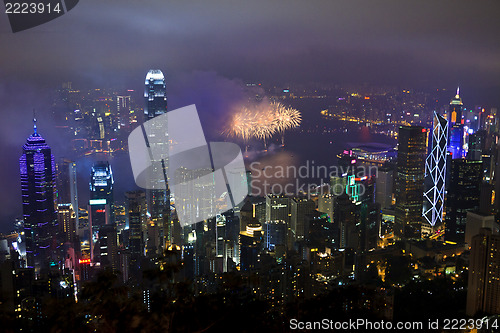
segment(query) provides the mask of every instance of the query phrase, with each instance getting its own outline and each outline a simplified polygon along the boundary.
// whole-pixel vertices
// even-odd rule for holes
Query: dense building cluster
[[[464,315],[500,314],[500,268],[498,212],[500,208],[498,198],[499,121],[495,109],[465,108],[458,90],[447,109],[426,110],[424,95],[377,90],[338,96],[331,107],[321,112],[324,120],[357,121],[372,126],[376,132],[397,138],[397,148],[374,151],[372,146],[348,147],[336,157],[341,172],[330,176],[327,185],[307,192],[251,194],[235,208],[196,224],[181,226],[175,207],[185,203],[176,201],[168,189],[117,191],[113,166],[104,158],[93,163],[88,171],[89,191],[84,197],[77,187],[77,163],[73,160],[54,157],[35,124],[19,158],[23,216],[15,222],[15,232],[0,239],[0,308],[21,328],[32,331],[52,318],[51,306],[65,304],[84,326],[101,330],[112,315],[103,306],[104,300],[117,307],[119,313],[136,313],[137,321],[186,329],[186,322],[173,324],[173,313],[184,319],[192,312],[217,304],[219,310],[238,304],[248,306],[260,301],[259,310],[249,309],[249,316],[266,315],[284,325],[285,320],[299,314],[315,317],[313,309],[337,311],[335,316],[346,317],[363,314],[370,318],[409,319],[415,299],[433,302],[426,307],[449,305],[437,294],[433,299],[431,290],[448,290],[455,311]],[[79,155],[100,154],[106,156],[126,151],[126,137],[134,125],[168,112],[165,78],[160,70],[150,70],[145,81],[145,106],[136,106],[130,95],[98,90],[84,92],[72,89],[68,82],[61,91],[55,109],[72,104],[71,112],[62,112],[74,151]],[[181,189],[200,199],[181,209],[186,214],[195,214],[209,206],[203,200],[211,185],[193,180],[191,187]],[[223,317],[201,318],[190,327],[201,330],[229,319]],[[273,88],[274,99],[292,102],[300,92]],[[195,180],[207,172],[179,168],[180,176]],[[153,149],[168,149],[168,138],[161,142]],[[318,94],[310,96],[304,89],[304,97],[324,98]],[[400,105],[407,105],[400,113],[395,115]],[[249,170],[248,179],[250,185],[254,176]],[[423,311],[422,316],[440,314]],[[162,163],[164,174],[169,163]]]

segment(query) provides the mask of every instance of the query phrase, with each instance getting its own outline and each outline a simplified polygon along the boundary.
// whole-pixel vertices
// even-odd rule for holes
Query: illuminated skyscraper
[[[163,73],[159,70],[150,70],[147,74],[145,81],[145,91],[144,96],[146,100],[146,106],[144,110],[145,117],[145,121],[167,112],[167,107],[166,86],[165,79]]]
[[[426,223],[427,221],[432,227],[438,223],[442,223],[445,194],[445,190],[447,150],[448,126],[446,119],[434,112],[434,117],[432,135],[432,150],[426,159],[425,168],[425,187],[423,207],[423,215]]]
[[[42,137],[37,133],[36,118],[34,121],[34,133],[28,138],[26,143],[23,147],[23,153],[20,159],[20,169],[23,209],[24,227],[26,247],[26,251],[27,267],[35,268],[36,272],[39,273],[41,268],[45,267],[52,258],[57,244],[57,215],[55,207],[55,183],[56,165],[50,148]]]
[[[159,229],[158,254],[163,254],[163,250],[171,242],[168,238],[168,227],[170,223],[170,191],[167,183],[166,190],[146,190],[148,209],[153,222]],[[167,102],[165,78],[161,70],[151,70],[146,74],[145,85],[145,106],[144,113],[146,121],[163,114],[167,112]],[[162,129],[156,129],[165,134],[165,139],[147,143],[152,149],[164,152],[163,155],[167,156],[168,148],[168,133],[161,130],[166,128],[166,124],[162,122]],[[168,160],[164,159],[161,164],[164,169],[162,174],[166,175],[168,167]],[[159,183],[166,183],[167,179],[157,179]],[[158,188],[165,187],[159,184]]]
[[[462,112],[463,104],[462,100],[459,95],[459,89],[458,87],[456,96],[452,99],[450,103],[449,114],[449,145],[448,149],[452,154],[452,159],[460,158],[464,157],[464,129],[462,117]]]
[[[421,231],[423,204],[424,178],[425,172],[426,142],[426,129],[418,126],[401,126],[399,131],[398,144],[397,172],[395,194],[396,199],[395,214],[395,236],[399,238],[416,239],[421,238]]]
[[[89,213],[89,222],[91,241],[91,258],[95,261],[99,261],[98,242],[100,237],[99,232],[101,227],[105,225],[114,225],[114,211],[113,188],[114,181],[111,167],[108,162],[103,162],[101,161],[94,164],[91,170],[90,190]]]

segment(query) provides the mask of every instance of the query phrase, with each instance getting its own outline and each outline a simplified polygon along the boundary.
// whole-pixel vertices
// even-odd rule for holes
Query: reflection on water
[[[329,176],[338,172],[337,165],[337,155],[352,145],[353,141],[369,142],[362,139],[368,136],[361,130],[352,130],[346,132],[322,134],[324,133],[316,133],[296,132],[288,137],[286,146],[282,147],[276,144],[270,145],[270,149],[266,151],[258,143],[254,143],[245,155],[245,159],[247,170],[251,171],[251,187],[253,195],[262,195],[268,193],[296,193],[300,190],[306,191],[309,187],[313,188],[329,181]],[[375,141],[385,145],[395,145],[395,140],[379,135],[370,135],[370,144]]]

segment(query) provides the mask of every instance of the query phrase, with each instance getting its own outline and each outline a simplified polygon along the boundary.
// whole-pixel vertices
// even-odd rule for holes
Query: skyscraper
[[[79,222],[78,195],[77,185],[76,162],[67,159],[63,159],[57,163],[57,198],[59,218],[59,228],[64,231],[66,240],[72,242],[75,234],[78,234]],[[73,224],[75,225],[69,225],[69,223]]]
[[[426,159],[425,168],[425,187],[423,207],[423,215],[426,222],[433,226],[442,223],[444,206],[447,157],[448,124],[446,120],[435,112],[434,113],[433,127],[432,134],[432,150]]]
[[[101,227],[107,225],[114,225],[114,210],[113,187],[114,181],[111,167],[108,162],[102,161],[94,164],[91,170],[90,190],[89,211],[89,222],[91,242],[91,258],[95,261],[99,261],[99,254],[98,250],[99,246],[98,242],[100,237],[99,232]]]
[[[394,171],[392,167],[388,166],[383,166],[378,169],[376,181],[376,190],[375,201],[380,204],[382,208],[387,208],[392,206],[392,202],[394,179]]]
[[[500,297],[500,235],[492,233],[491,229],[480,229],[480,234],[472,237],[469,270],[466,313],[469,316],[473,316],[478,312],[489,314],[500,314],[500,302],[498,301]]]
[[[467,217],[467,211],[477,211],[479,208],[480,190],[482,179],[482,162],[462,159],[453,159],[451,163],[450,178],[450,184],[447,197],[446,214],[445,220],[446,224],[446,228],[445,239],[460,242],[464,242]]]
[[[293,198],[290,203],[291,226],[292,236],[294,241],[304,241],[305,235],[306,237],[304,222],[306,215],[312,213],[315,209],[315,202],[306,198]]]
[[[149,190],[146,191],[148,208],[152,221],[159,229],[158,254],[162,254],[169,242],[168,235],[168,227],[170,223],[170,193],[166,179],[158,179],[157,181],[166,185],[166,190],[161,189]],[[163,114],[167,112],[167,103],[165,78],[161,70],[153,69],[147,73],[145,81],[145,106],[144,113],[146,121]],[[160,150],[164,152],[168,151],[168,133],[160,129],[156,129],[160,132],[165,135],[165,139],[149,143],[151,149]],[[168,167],[168,160],[165,159],[160,165],[164,168],[163,173],[166,176]],[[166,124],[163,124],[163,128],[166,128]],[[156,188],[161,188],[165,186],[159,186]],[[157,165],[155,162],[153,165]]]
[[[23,153],[20,159],[20,169],[23,209],[24,227],[26,247],[26,253],[27,267],[35,268],[37,275],[40,271],[40,269],[47,265],[54,255],[54,251],[58,245],[57,240],[57,228],[58,230],[55,196],[55,182],[56,166],[54,157],[51,153],[51,149],[46,143],[42,136],[37,133],[36,118],[34,121],[34,133],[28,138],[26,143],[23,147]]]
[[[147,230],[147,222],[146,211],[147,211],[145,195],[144,191],[138,190],[139,191],[127,192],[125,194],[127,201],[127,211],[129,226],[129,230],[130,234],[129,239],[129,249],[133,259],[137,259],[139,257],[144,255],[145,241]]]
[[[397,177],[395,192],[396,201],[395,212],[395,236],[399,238],[416,239],[421,238],[421,230],[423,203],[424,177],[425,171],[426,141],[426,129],[418,126],[401,126],[399,132],[398,144]]]
[[[144,96],[146,100],[146,106],[144,110],[145,118],[146,121],[167,112],[167,106],[166,85],[164,76],[161,70],[153,69],[147,73],[145,81],[145,91]]]
[[[449,116],[449,150],[452,154],[452,159],[460,158],[464,157],[464,127],[462,117],[462,110],[463,104],[462,100],[459,95],[459,88],[457,88],[457,93],[455,97],[450,101]]]

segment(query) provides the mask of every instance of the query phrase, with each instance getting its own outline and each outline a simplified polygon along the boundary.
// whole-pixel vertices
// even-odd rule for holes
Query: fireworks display
[[[292,108],[288,108],[278,102],[273,102],[265,107],[251,109],[244,107],[232,115],[229,126],[225,132],[226,135],[241,138],[246,144],[250,138],[256,138],[264,140],[264,144],[266,147],[266,139],[271,138],[275,133],[280,132],[282,144],[284,144],[284,134],[286,130],[300,126],[301,120],[301,113],[297,110]]]

